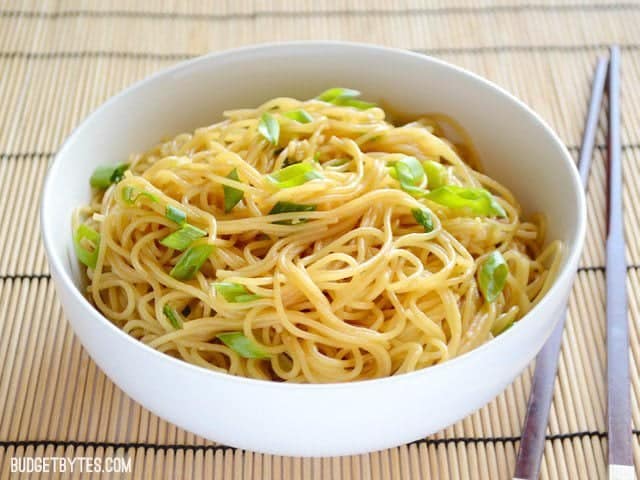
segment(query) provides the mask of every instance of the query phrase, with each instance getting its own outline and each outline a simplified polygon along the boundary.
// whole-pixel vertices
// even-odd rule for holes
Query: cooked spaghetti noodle
[[[398,127],[386,120],[382,109],[357,99],[357,91],[333,88],[312,101],[276,97],[256,109],[225,111],[225,121],[168,139],[142,155],[133,155],[127,165],[99,168],[92,178],[93,201],[74,214],[74,238],[79,259],[87,266],[87,294],[99,311],[124,331],[161,352],[213,370],[259,379],[296,382],[344,382],[401,374],[440,363],[476,347],[504,331],[531,309],[547,290],[557,270],[562,246],[557,240],[544,246],[544,222],[539,214],[525,222],[516,199],[503,185],[481,173],[477,154],[459,124],[444,115],[430,115]]]

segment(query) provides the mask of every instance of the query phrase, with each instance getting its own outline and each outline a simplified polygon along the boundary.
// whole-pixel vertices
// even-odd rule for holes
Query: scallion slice
[[[105,165],[97,167],[90,178],[90,185],[95,188],[101,188],[103,189],[109,187],[111,184],[119,182],[122,178],[125,172],[129,167],[128,162],[116,165]]]
[[[313,121],[313,117],[309,113],[302,109],[297,109],[299,110],[295,110],[283,113],[283,117],[284,116],[297,122],[303,124],[309,123]]]
[[[490,253],[483,263],[478,274],[478,283],[481,291],[487,302],[494,302],[504,287],[509,273],[508,265],[501,253],[497,250]]]
[[[317,206],[312,204],[298,204],[290,202],[286,202],[277,202],[274,206],[269,213],[270,215],[275,214],[293,212],[307,212],[316,210]],[[286,225],[290,225],[296,223],[303,223],[307,221],[305,218],[301,218],[294,220],[285,220],[274,222],[276,224]]]
[[[189,247],[193,241],[206,235],[205,231],[187,223],[185,223],[180,229],[175,231],[164,238],[159,242],[163,245],[167,247],[182,251]]]
[[[481,188],[469,188],[452,185],[444,185],[428,192],[424,197],[443,206],[455,209],[462,209],[481,216],[490,216],[505,217],[506,213],[501,205],[489,191]]]
[[[323,178],[321,174],[315,170],[313,166],[308,163],[303,162],[290,165],[267,176],[268,180],[279,188],[289,188],[299,186],[311,180]]]
[[[441,163],[431,160],[425,160],[422,164],[425,173],[426,173],[428,180],[428,187],[432,190],[441,187],[447,183],[447,172],[446,168]]]
[[[423,226],[425,233],[429,233],[429,232],[433,231],[433,221],[430,213],[426,210],[416,208],[411,210],[413,216],[418,223]]]
[[[225,344],[241,356],[241,357],[255,359],[262,359],[270,357],[261,348],[248,338],[242,332],[231,332],[219,334],[216,336]]]
[[[174,222],[180,225],[184,224],[186,220],[186,213],[182,210],[168,204],[165,211],[165,217]]]
[[[124,202],[128,204],[133,205],[140,197],[144,197],[148,198],[151,202],[157,202],[159,201],[158,197],[154,194],[146,191],[137,191],[134,187],[130,186],[125,186],[122,191],[122,197]]]
[[[360,95],[360,92],[356,90],[345,88],[336,87],[327,90],[320,94],[316,99],[337,105],[353,107],[359,109],[364,110],[375,107],[376,104],[360,100],[356,98]]]
[[[352,89],[338,87],[334,87],[324,91],[316,98],[319,100],[331,103],[339,98],[354,98],[359,96],[360,92],[356,90]]]
[[[183,322],[180,316],[175,309],[173,309],[169,304],[165,304],[163,308],[163,313],[169,320],[172,326],[176,329],[181,329],[183,326]]]
[[[367,110],[373,108],[377,106],[375,103],[369,102],[354,98],[339,98],[330,103],[340,106],[345,106],[355,108],[361,110]]]
[[[262,298],[258,295],[249,293],[244,285],[232,282],[218,282],[213,284],[217,294],[225,298],[226,301],[232,303],[244,303]]]
[[[182,254],[177,263],[170,272],[170,275],[177,280],[189,280],[197,273],[213,251],[215,247],[209,244],[201,244],[189,248]]]
[[[81,224],[76,231],[73,238],[75,251],[78,258],[83,264],[90,268],[95,269],[98,257],[100,240],[100,234],[90,227],[85,224]],[[86,248],[89,243],[90,248]]]
[[[425,176],[425,173],[421,164],[415,157],[407,156],[403,156],[401,159],[396,161],[392,164],[393,172],[392,176],[398,180],[403,190],[415,196],[421,196],[425,194],[425,191],[421,188],[417,186],[422,182]]]
[[[258,130],[261,135],[273,145],[277,145],[279,138],[280,131],[280,127],[277,119],[270,114],[265,112],[262,116],[258,126]]]
[[[224,200],[224,209],[225,213],[229,213],[234,207],[238,203],[243,199],[244,193],[243,191],[223,184]],[[236,168],[234,168],[227,177],[232,180],[239,181],[239,177]]]

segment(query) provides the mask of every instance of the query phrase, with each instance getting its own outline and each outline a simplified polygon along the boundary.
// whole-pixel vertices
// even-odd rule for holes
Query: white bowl
[[[574,164],[560,139],[532,110],[506,92],[478,76],[433,58],[405,51],[351,43],[305,42],[257,46],[204,56],[163,71],[121,92],[90,115],[70,136],[57,154],[46,179],[41,208],[42,231],[53,280],[68,320],[92,359],[122,390],[157,415],[189,431],[224,444],[272,454],[314,456],[355,454],[389,447],[419,439],[452,424],[482,406],[504,389],[531,362],[563,313],[580,254],[585,232],[585,200]],[[218,121],[224,109],[255,106],[274,96],[311,97],[331,86],[344,86],[360,89],[367,100],[383,101],[404,113],[445,112],[461,122],[471,135],[480,152],[486,172],[511,188],[528,212],[541,211],[547,215],[549,238],[562,240],[568,248],[558,278],[543,300],[510,330],[473,351],[438,366],[395,377],[343,384],[306,385],[265,382],[213,372],[164,355],[128,336],[103,317],[81,294],[72,244],[70,220],[72,211],[90,198],[89,178],[96,165],[122,161],[132,152],[144,151],[162,138]]]

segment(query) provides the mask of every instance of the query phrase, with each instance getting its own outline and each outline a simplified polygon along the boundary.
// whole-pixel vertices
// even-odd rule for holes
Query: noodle
[[[268,380],[317,383],[362,380],[414,371],[449,360],[497,336],[530,310],[548,289],[558,268],[562,246],[557,240],[544,247],[544,221],[539,214],[525,222],[514,196],[502,185],[480,172],[479,158],[462,127],[445,115],[431,115],[398,127],[385,120],[385,111],[349,95],[329,98],[318,100],[272,99],[258,108],[225,112],[225,121],[168,139],[142,155],[134,155],[122,170],[107,170],[107,182],[95,189],[92,203],[74,213],[74,227],[77,255],[87,266],[87,294],[98,310],[128,334],[162,352],[203,367],[235,375]]]

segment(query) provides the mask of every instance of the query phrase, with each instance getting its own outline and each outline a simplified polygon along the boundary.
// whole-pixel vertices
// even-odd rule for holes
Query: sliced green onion
[[[113,173],[111,179],[113,183],[117,183],[123,178],[124,174],[125,171],[128,170],[130,165],[128,163],[124,163],[119,165],[115,168]]]
[[[96,267],[98,257],[100,240],[100,234],[90,227],[85,224],[81,224],[77,229],[74,235],[74,249],[79,260],[85,265],[93,269]],[[84,246],[85,242],[89,242],[93,246],[93,250],[89,250]]]
[[[418,223],[424,227],[425,234],[430,232],[433,231],[433,221],[430,213],[426,210],[416,208],[411,210],[413,216]]]
[[[180,225],[184,224],[186,220],[186,213],[180,209],[168,204],[165,211],[165,217],[174,222]]]
[[[116,165],[105,165],[97,167],[90,178],[90,185],[95,188],[108,188],[111,184],[119,182],[122,178],[125,172],[129,167],[128,162]]]
[[[425,173],[426,173],[428,180],[428,187],[432,190],[441,187],[447,183],[447,169],[441,163],[431,160],[425,160],[422,164]]]
[[[244,193],[243,191],[227,185],[223,185],[224,199],[224,209],[225,213],[229,213],[234,207],[238,203],[243,199]],[[239,181],[239,177],[236,168],[234,168],[227,177],[232,180]]]
[[[183,322],[179,315],[172,307],[167,304],[165,304],[163,308],[163,313],[169,320],[172,326],[176,329],[182,329],[183,325]]]
[[[344,106],[351,107],[361,110],[366,110],[378,106],[374,103],[365,101],[353,98],[339,98],[330,103],[340,106]]]
[[[130,186],[125,186],[122,191],[122,197],[124,202],[128,204],[133,205],[140,197],[144,197],[148,198],[151,202],[157,202],[159,201],[158,197],[154,194],[146,191],[137,191],[134,187]]]
[[[426,194],[425,198],[442,205],[450,208],[467,210],[474,214],[482,216],[490,216],[505,217],[506,213],[503,208],[489,191],[481,188],[469,188],[451,185],[444,185],[433,190]]]
[[[366,102],[355,98],[360,95],[360,92],[356,90],[338,87],[329,89],[319,95],[316,99],[340,106],[348,106],[363,110],[375,107],[375,103]]]
[[[270,215],[275,214],[293,212],[304,212],[315,211],[317,207],[316,205],[308,204],[298,204],[290,202],[277,202],[274,206],[269,213]],[[292,220],[285,220],[274,222],[276,224],[287,225],[291,225],[295,223],[303,223],[307,221],[305,218],[300,218],[296,221]]]
[[[488,255],[478,273],[478,283],[481,291],[487,302],[494,302],[503,289],[509,272],[507,263],[499,251],[497,250]]]
[[[177,280],[189,280],[196,274],[211,254],[215,247],[209,244],[203,244],[191,247],[185,251],[170,272],[170,275]]]
[[[394,162],[392,166],[395,175],[391,175],[398,180],[403,190],[415,196],[420,196],[425,194],[424,190],[417,186],[422,182],[425,176],[425,173],[421,164],[415,157],[408,156],[404,156],[399,160]]]
[[[267,140],[275,146],[278,142],[279,138],[280,128],[278,121],[270,114],[265,112],[262,116],[258,126],[258,130],[261,135]]]
[[[268,354],[264,352],[261,348],[248,338],[242,332],[231,332],[219,334],[216,336],[225,344],[241,356],[245,358],[260,359],[269,358]]]
[[[354,98],[359,96],[360,92],[356,90],[345,88],[335,87],[327,90],[321,93],[317,98],[319,100],[331,103],[335,100],[339,98]]]
[[[302,109],[297,109],[299,110],[295,110],[283,113],[283,117],[284,116],[297,122],[303,124],[309,123],[313,121],[313,117],[309,113]]]
[[[193,241],[206,235],[206,232],[190,224],[186,223],[179,230],[175,231],[164,238],[159,242],[165,246],[177,250],[182,251],[189,247]]]
[[[298,204],[290,202],[277,202],[268,214],[273,214],[293,212],[302,212],[315,211],[317,206],[310,204]]]
[[[262,298],[258,295],[249,293],[244,285],[231,282],[218,282],[213,284],[217,294],[223,296],[225,300],[231,303],[244,303]]]
[[[323,178],[321,174],[317,172],[311,164],[302,162],[291,165],[266,176],[268,180],[279,188],[289,188],[299,186],[311,180]]]

